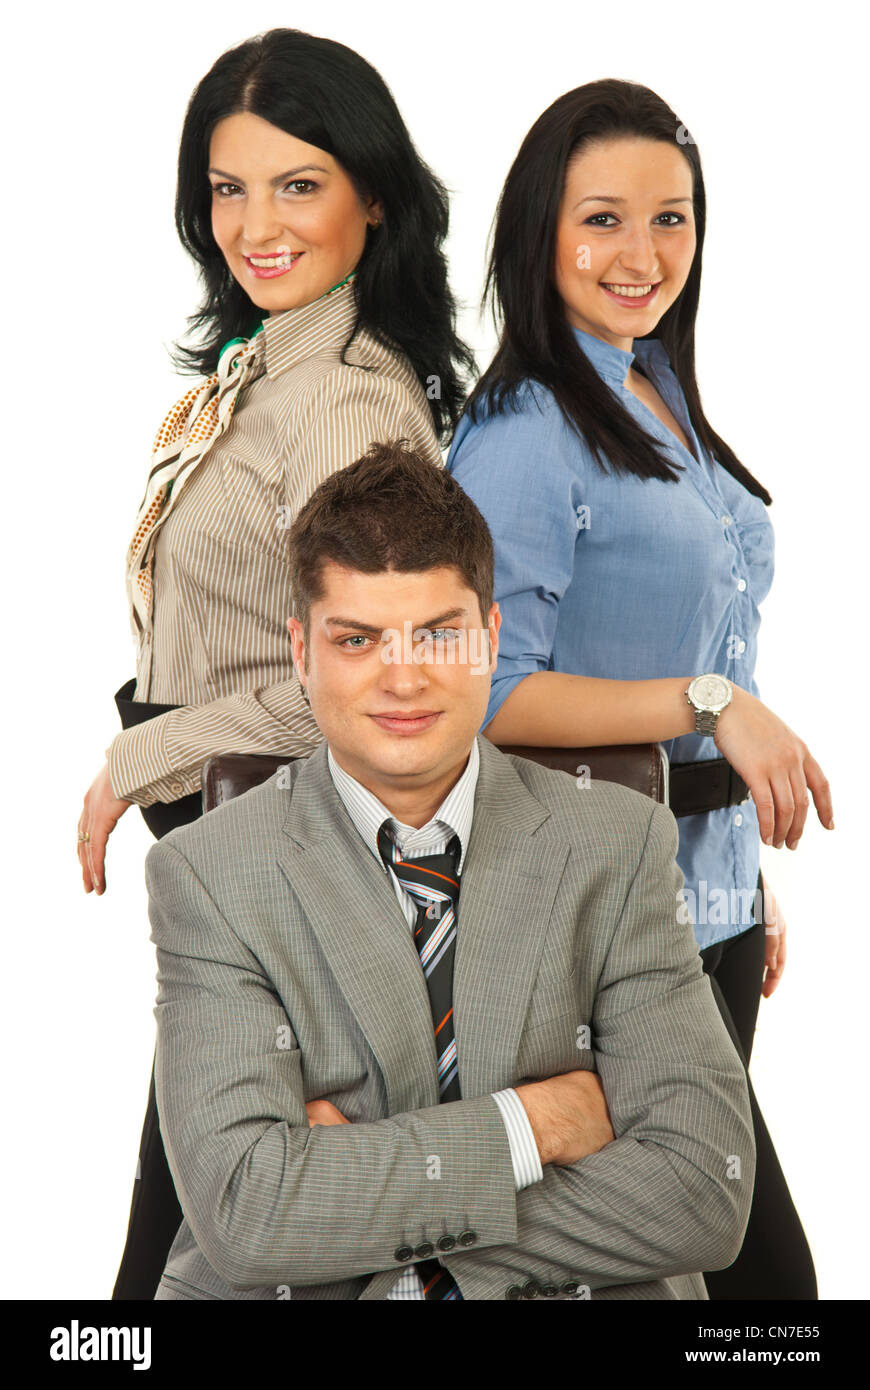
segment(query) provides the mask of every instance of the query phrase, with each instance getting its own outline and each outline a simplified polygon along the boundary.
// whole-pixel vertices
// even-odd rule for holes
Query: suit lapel
[[[461,878],[453,988],[454,1017],[460,1083],[463,1096],[473,1097],[514,1084],[514,1065],[556,893],[570,849],[567,841],[542,842],[534,833],[551,813],[528,789],[507,757],[482,736],[478,737],[481,761],[470,840]]]
[[[435,1045],[427,990],[411,935],[388,876],[362,841],[329,775],[325,740],[307,760],[297,775],[284,825],[286,839],[277,859],[320,942],[325,958],[377,1059],[385,1081],[391,1114],[438,1104]]]
[[[382,1069],[391,1115],[438,1104],[437,1063],[428,993],[413,940],[390,880],[359,835],[331,780],[325,740],[298,770],[290,797],[278,862],[317,935],[326,959]],[[463,1096],[473,1097],[514,1083],[513,1066],[553,904],[569,850],[567,842],[538,843],[533,833],[551,813],[527,788],[509,760],[482,736],[478,736],[480,763],[471,834],[462,871],[453,990],[459,1074]]]

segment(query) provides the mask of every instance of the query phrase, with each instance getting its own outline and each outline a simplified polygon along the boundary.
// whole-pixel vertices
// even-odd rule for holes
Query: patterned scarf
[[[145,494],[138,510],[135,529],[126,555],[126,581],[132,634],[137,641],[143,633],[151,633],[153,610],[153,566],[155,537],[193,472],[230,423],[240,390],[265,372],[265,336],[262,322],[249,339],[233,338],[221,347],[217,371],[192,388],[169,410],[158,431],[152,451],[151,464]],[[320,297],[324,299],[357,277],[355,269]],[[234,353],[228,350],[237,344],[242,346]]]
[[[238,396],[243,387],[265,371],[265,337],[262,324],[249,339],[235,338],[223,345],[216,371],[186,393],[168,412],[159,429],[152,449],[151,464],[145,494],[139,508],[134,533],[126,555],[126,581],[133,635],[138,639],[141,633],[151,630],[153,607],[152,580],[155,536],[198,464],[230,424]],[[243,345],[235,354],[230,349],[237,344]]]

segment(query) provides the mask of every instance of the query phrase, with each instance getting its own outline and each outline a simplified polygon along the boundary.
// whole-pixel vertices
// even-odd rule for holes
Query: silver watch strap
[[[706,736],[714,736],[721,711],[701,710],[695,710],[696,720],[696,733]]]

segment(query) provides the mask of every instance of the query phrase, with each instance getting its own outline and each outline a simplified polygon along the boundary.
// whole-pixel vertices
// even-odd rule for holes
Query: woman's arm
[[[592,746],[608,744],[653,742],[670,739],[694,731],[694,712],[684,694],[693,676],[632,681],[600,679],[542,669],[524,677],[508,695],[483,732],[491,741],[503,745],[514,744],[534,746]]]
[[[502,618],[498,642],[498,665],[492,681],[485,735],[496,744],[567,747],[666,740],[694,731],[696,719],[684,693],[696,671],[664,679],[618,680],[588,677],[550,669],[561,601],[575,577],[575,560],[587,540],[580,523],[587,498],[581,476],[579,442],[568,438],[558,412],[537,410],[531,399],[518,415],[507,411],[458,436],[447,466],[484,515],[492,535],[495,552],[495,592]]]
[[[231,695],[200,705],[185,705],[120,732],[106,751],[110,784],[115,795],[143,807],[159,802],[171,802],[200,789],[202,766],[209,757],[223,752],[252,753],[281,753],[291,757],[308,756],[323,738],[302,693],[295,674],[288,679],[247,692]]]
[[[183,706],[118,733],[106,751],[107,763],[87,793],[79,829],[90,833],[91,840],[79,848],[85,891],[105,891],[105,845],[122,811],[130,804],[144,806],[173,801],[200,789],[202,766],[209,757],[225,752],[285,754],[289,757],[310,755],[323,738],[295,677],[200,704]],[[362,457],[373,442],[405,439],[434,465],[443,463],[424,392],[407,364],[380,361],[377,371],[330,364],[295,403],[286,439],[285,498],[289,515],[293,518],[324,478]]]
[[[122,814],[132,805],[148,806],[157,801],[170,802],[200,789],[202,765],[210,755],[223,752],[278,753],[291,757],[308,756],[323,738],[294,676],[288,680],[202,705],[183,706],[120,732],[106,751],[107,760],[85,795],[77,831],[87,839],[77,841],[77,850],[85,892],[105,893],[105,853],[108,840]]]
[[[694,712],[684,696],[691,677],[636,681],[612,681],[543,670],[525,676],[513,689],[482,732],[495,744],[564,747],[667,740],[694,730]],[[732,701],[719,716],[714,744],[747,784],[755,802],[762,839],[767,844],[794,849],[802,835],[812,795],[819,819],[829,830],[834,828],[830,787],[824,773],[801,739],[761,701],[734,684]]]
[[[498,745],[577,747],[667,740],[694,731],[696,719],[684,693],[697,669],[679,677],[627,681],[595,678],[551,670],[560,605],[592,533],[584,526],[585,476],[596,465],[583,457],[577,441],[569,437],[556,409],[538,410],[532,403],[517,415],[508,410],[457,436],[447,466],[487,519],[495,549],[495,594],[502,614],[498,656],[483,733]],[[796,734],[749,692],[734,684],[733,699],[720,716],[714,744],[747,783],[755,801],[764,842],[794,848],[801,836],[812,792],[820,820],[833,828],[830,789],[820,767]],[[593,514],[591,527],[601,524]]]
[[[766,998],[771,997],[777,987],[785,968],[786,960],[786,923],[772,891],[761,874],[763,906],[763,919],[765,927],[765,972],[762,987],[762,995]]]

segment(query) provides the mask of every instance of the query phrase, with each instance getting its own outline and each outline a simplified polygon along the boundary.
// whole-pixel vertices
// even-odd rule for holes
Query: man
[[[162,1134],[184,1213],[157,1299],[707,1298],[700,1271],[727,1266],[739,1251],[752,1197],[754,1150],[745,1075],[714,1002],[691,929],[680,922],[676,823],[668,809],[613,783],[578,785],[571,776],[501,752],[479,734],[499,646],[491,538],[480,512],[449,474],[397,446],[373,445],[367,456],[324,481],[288,533],[296,614],[289,622],[294,663],[325,741],[313,755],[152,847],[145,863],[159,976],[156,1084]]]

